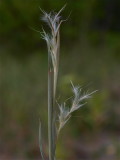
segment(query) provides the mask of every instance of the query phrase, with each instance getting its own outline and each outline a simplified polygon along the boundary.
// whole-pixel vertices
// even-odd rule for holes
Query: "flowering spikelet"
[[[62,105],[63,104],[59,105],[59,108],[60,112],[58,117],[59,119],[59,123],[58,134],[60,131],[64,126],[70,118],[72,116],[68,113],[70,113],[70,111],[68,107],[67,108],[65,103]]]
[[[51,34],[46,33],[43,28],[43,33],[41,34],[43,39],[46,41],[48,49],[48,52],[52,58],[52,62],[54,70],[54,95],[55,97],[56,89],[57,81],[58,71],[59,61],[59,57],[60,41],[60,37],[59,33],[60,27],[62,22],[66,20],[61,20],[61,18],[60,13],[62,12],[66,5],[57,13],[53,12],[47,13],[45,11],[41,10],[42,11],[44,15],[43,14],[42,20],[47,23],[50,28],[51,32]]]
[[[72,113],[73,112],[77,110],[81,107],[87,103],[88,102],[84,102],[84,103],[82,102],[90,98],[91,98],[92,94],[96,92],[97,91],[94,91],[90,93],[86,93],[82,94],[82,88],[79,86],[74,86],[72,82],[71,82],[73,94],[74,94],[73,97],[72,103],[71,107],[67,107],[65,103],[60,105],[59,106],[59,110],[60,110],[58,118],[59,118],[59,122],[58,133],[58,135],[60,131],[66,123],[70,118]]]

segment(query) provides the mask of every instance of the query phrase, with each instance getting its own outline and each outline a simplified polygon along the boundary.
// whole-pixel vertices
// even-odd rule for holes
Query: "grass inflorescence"
[[[45,33],[47,32],[43,29],[42,33],[41,34],[42,38],[46,41],[47,45],[48,53],[48,140],[49,156],[49,160],[55,160],[56,158],[55,159],[56,144],[58,136],[61,130],[68,121],[70,118],[72,113],[77,110],[81,107],[86,104],[85,100],[89,99],[94,92],[96,92],[96,91],[89,93],[84,93],[82,92],[82,88],[79,86],[74,86],[72,82],[71,83],[73,94],[72,99],[71,106],[67,106],[65,102],[62,104],[56,103],[56,94],[57,82],[59,66],[60,43],[60,28],[61,24],[66,20],[62,20],[60,15],[63,10],[64,10],[65,6],[57,13],[53,12],[47,13],[43,10],[41,8],[41,10],[43,14],[42,20],[45,22],[46,22],[50,29],[50,33]],[[45,160],[45,157],[43,153],[42,141],[41,130],[41,125],[40,123],[39,134],[39,139],[40,149],[41,155],[43,160]],[[59,112],[57,116],[55,110],[56,105],[58,106],[59,110]]]

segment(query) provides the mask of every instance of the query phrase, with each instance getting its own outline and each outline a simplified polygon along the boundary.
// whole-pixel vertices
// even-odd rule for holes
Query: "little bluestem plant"
[[[56,153],[56,144],[58,136],[61,130],[68,121],[70,118],[73,112],[77,110],[87,103],[88,102],[84,102],[88,99],[91,98],[92,94],[96,92],[96,91],[89,93],[83,93],[82,88],[79,86],[74,86],[72,82],[71,83],[73,94],[71,105],[72,106],[67,106],[65,102],[61,104],[56,103],[56,94],[57,82],[59,66],[60,43],[60,28],[62,23],[67,20],[62,20],[60,15],[63,10],[64,10],[65,6],[57,13],[53,12],[47,13],[43,10],[41,8],[41,10],[43,14],[42,20],[48,25],[50,29],[50,33],[45,33],[47,32],[43,29],[41,36],[46,42],[47,43],[48,55],[48,142],[49,156],[49,160],[56,160],[55,151]],[[46,160],[43,152],[42,139],[41,124],[40,122],[39,133],[39,144],[42,160]],[[59,110],[59,112],[57,116],[56,114],[56,105],[58,106]]]

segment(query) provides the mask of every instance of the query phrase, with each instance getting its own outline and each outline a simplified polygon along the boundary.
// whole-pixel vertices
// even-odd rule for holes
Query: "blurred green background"
[[[77,112],[75,112],[71,119],[62,132],[58,141],[57,155],[58,159],[67,160],[120,160],[120,18],[120,0],[33,0],[0,0],[0,160],[25,160],[40,159],[40,156],[38,144],[38,133],[39,119],[41,116],[44,132],[44,137],[45,151],[47,156],[47,69],[47,51],[45,42],[41,38],[40,34],[32,30],[31,28],[42,31],[42,25],[46,29],[48,29],[41,20],[42,14],[39,9],[39,6],[48,12],[52,10],[57,11],[61,9],[66,2],[67,6],[62,14],[62,18],[67,18],[71,11],[70,19],[61,26],[61,45],[60,66],[58,86],[58,92],[59,102],[63,101],[71,95],[70,80],[72,80],[74,84],[79,84],[86,90],[99,90],[87,104]]]

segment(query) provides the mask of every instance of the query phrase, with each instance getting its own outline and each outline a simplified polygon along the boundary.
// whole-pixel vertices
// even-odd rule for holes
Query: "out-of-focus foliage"
[[[16,0],[5,0],[0,2],[0,39],[2,44],[5,45],[8,43],[12,53],[19,54],[20,51],[22,55],[28,54],[28,52],[35,49],[44,46],[39,37],[40,35],[31,30],[30,28],[33,28],[37,30],[41,30],[41,25],[40,17],[41,13],[39,7],[48,11],[54,10],[58,10],[65,4],[64,0],[53,1],[53,0]],[[119,0],[111,0],[110,3],[106,0],[100,0],[102,1],[94,0],[78,0],[74,2],[71,0],[69,2],[65,1],[69,4],[63,14],[65,18],[71,13],[69,20],[66,24],[62,29],[62,36],[67,42],[71,41],[75,44],[81,38],[83,42],[82,34],[84,33],[90,38],[90,42],[93,38],[94,43],[101,42],[103,37],[106,32],[114,32],[119,31],[120,26],[119,17],[119,7],[120,3]],[[18,50],[19,47],[19,52]]]
[[[120,140],[119,134],[120,130],[119,121],[120,123],[120,58],[120,23],[119,19],[120,11],[120,0],[56,0],[1,0],[0,3],[0,159],[9,159],[10,155],[15,159],[23,157],[31,159],[39,156],[38,139],[39,116],[45,124],[45,131],[44,135],[46,140],[47,131],[46,127],[47,120],[47,52],[45,42],[40,38],[40,34],[31,29],[42,31],[41,12],[39,7],[47,11],[58,11],[67,1],[67,6],[63,13],[63,17],[67,18],[70,13],[69,19],[63,25],[61,29],[61,47],[60,66],[58,94],[58,101],[60,102],[73,94],[70,91],[70,79],[76,84],[80,84],[82,88],[93,90],[99,90],[92,98],[87,105],[73,115],[68,125],[62,133],[57,153],[62,159],[86,159],[88,160],[93,159],[97,160],[101,158],[106,160],[109,159],[119,160],[120,156],[119,152],[120,148],[119,144]],[[69,151],[70,154],[66,154],[65,151]],[[1,157],[3,153],[7,157]],[[47,25],[43,27],[47,30]],[[67,101],[68,105],[71,101]]]

